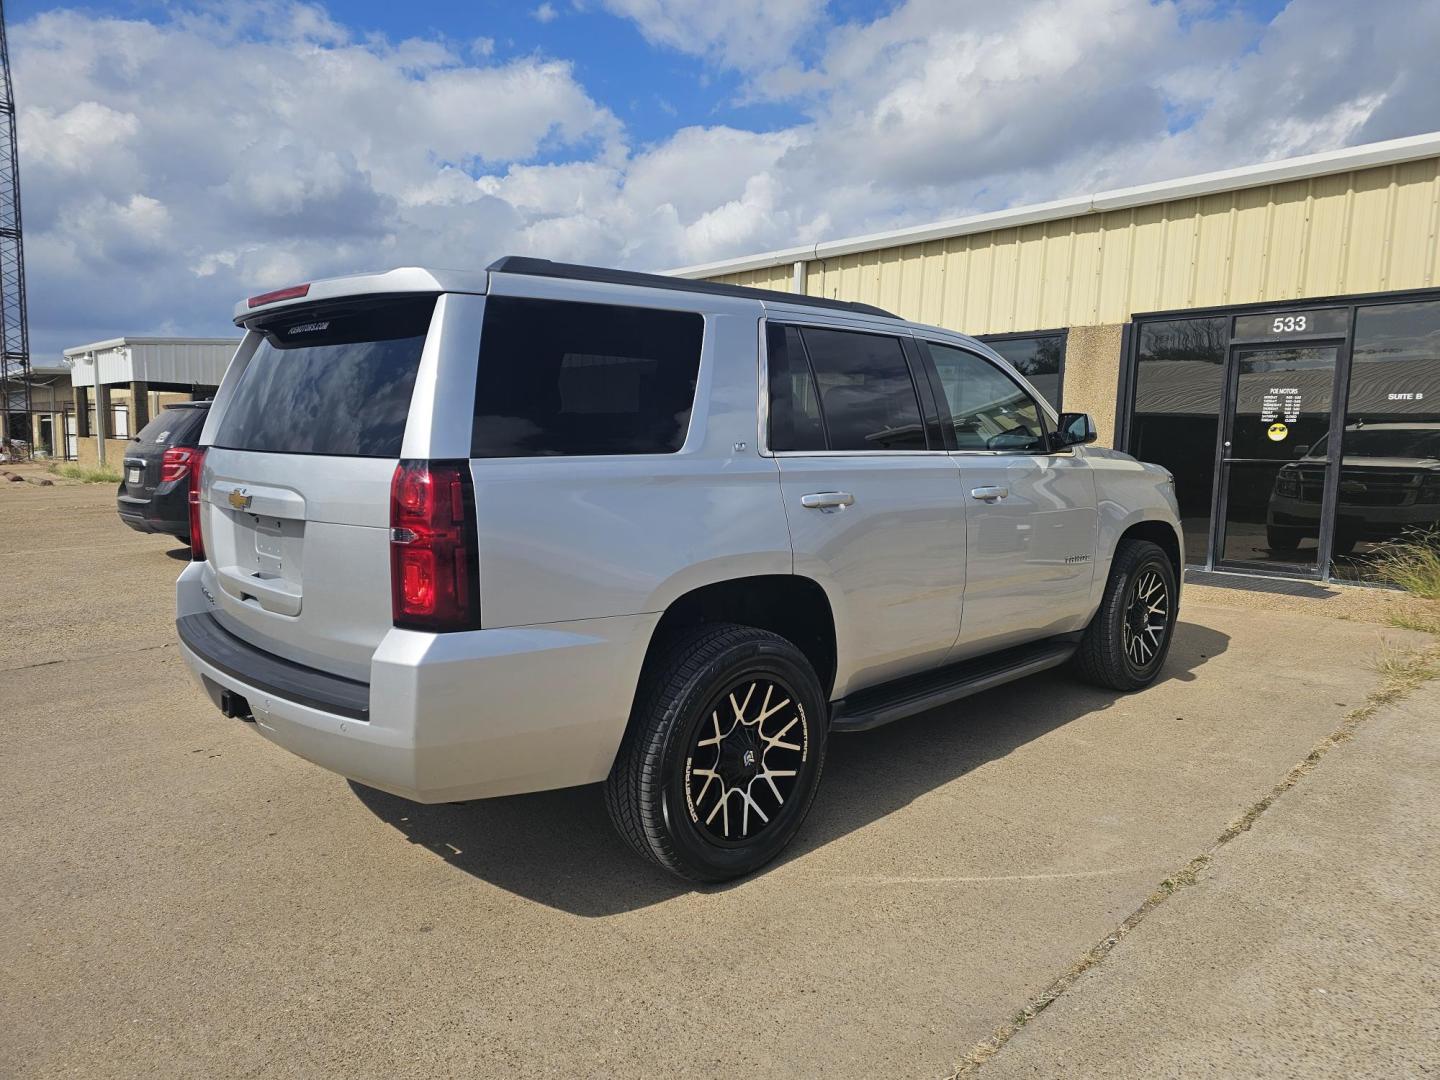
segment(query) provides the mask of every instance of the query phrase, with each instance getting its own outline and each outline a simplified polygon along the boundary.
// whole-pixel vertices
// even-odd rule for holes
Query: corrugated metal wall
[[[80,357],[71,374],[73,384],[79,386],[95,386],[97,369],[100,383],[123,384],[133,380],[217,387],[240,340],[223,342],[183,340],[153,342],[141,341],[97,351],[92,365]]]
[[[770,289],[789,292],[792,288],[794,278],[793,263],[780,266],[758,269],[717,277],[711,280],[749,287]]]
[[[239,343],[238,339],[223,344],[195,342],[139,343],[130,346],[133,368],[133,378],[144,381],[217,386]]]
[[[1151,205],[813,261],[807,265],[807,293],[877,304],[908,318],[978,334],[1119,323],[1149,311],[1440,286],[1440,157]],[[790,291],[793,269],[788,265],[716,277],[718,281]]]

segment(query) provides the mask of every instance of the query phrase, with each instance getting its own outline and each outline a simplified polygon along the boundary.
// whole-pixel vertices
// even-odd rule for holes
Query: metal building
[[[72,392],[71,407],[48,420],[52,431],[62,424],[64,433],[63,456],[86,464],[118,463],[123,456],[124,444],[160,410],[173,401],[202,399],[212,397],[241,339],[122,337],[63,350]],[[36,416],[36,445],[44,445],[40,427],[45,418]]]
[[[1326,578],[1368,576],[1370,555],[1389,540],[1440,522],[1440,132],[856,238],[822,242],[672,271],[682,276],[868,302],[905,317],[981,336],[1019,366],[1057,407],[1093,414],[1106,442],[1168,467],[1178,478],[1189,563],[1208,568]]]

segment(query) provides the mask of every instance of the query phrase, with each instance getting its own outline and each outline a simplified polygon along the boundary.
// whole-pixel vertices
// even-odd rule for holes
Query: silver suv
[[[190,494],[194,559],[177,581],[177,628],[186,660],[219,708],[289,750],[351,779],[422,803],[448,802],[602,782],[613,823],[639,853],[692,880],[724,881],[763,866],[792,839],[813,801],[831,734],[871,728],[1069,661],[1084,678],[1121,691],[1148,686],[1163,665],[1177,616],[1182,545],[1171,478],[1165,470],[1098,447],[1088,416],[1055,413],[1004,360],[975,340],[858,304],[510,257],[479,273],[407,269],[309,283],[247,299],[235,311],[246,333],[208,415]]]

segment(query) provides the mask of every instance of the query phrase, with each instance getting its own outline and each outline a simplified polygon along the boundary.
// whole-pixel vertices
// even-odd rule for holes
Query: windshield
[[[1351,428],[1346,431],[1344,439],[1344,453],[1346,457],[1404,458],[1417,459],[1440,458],[1440,427],[1429,425],[1412,427],[1389,426],[1382,428]]]
[[[426,298],[373,300],[288,311],[258,327],[265,336],[239,379],[215,440],[216,447],[279,453],[398,458],[420,358],[436,298]]]

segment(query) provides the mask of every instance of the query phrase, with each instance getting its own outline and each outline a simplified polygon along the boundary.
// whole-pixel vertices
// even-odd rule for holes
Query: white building
[[[125,441],[142,428],[152,416],[171,402],[212,397],[240,339],[122,337],[63,350],[72,389],[72,400],[62,416],[50,416],[47,421],[52,432],[62,426],[66,435],[64,456],[88,465],[120,460]],[[36,414],[33,423],[38,447],[43,416]]]

